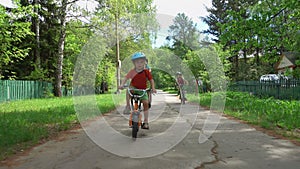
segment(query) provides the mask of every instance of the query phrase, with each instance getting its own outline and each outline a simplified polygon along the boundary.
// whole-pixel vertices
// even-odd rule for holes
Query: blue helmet
[[[146,57],[144,53],[141,52],[137,52],[133,54],[131,58],[132,61],[140,58],[145,58],[146,60]]]

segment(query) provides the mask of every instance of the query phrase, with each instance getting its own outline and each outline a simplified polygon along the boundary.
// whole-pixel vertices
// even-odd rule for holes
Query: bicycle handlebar
[[[142,95],[134,95],[137,97],[140,98],[144,96],[147,90],[148,91],[152,89],[137,89],[128,87],[127,90],[130,96],[133,96],[134,94],[131,93],[131,91],[141,91],[144,93]]]

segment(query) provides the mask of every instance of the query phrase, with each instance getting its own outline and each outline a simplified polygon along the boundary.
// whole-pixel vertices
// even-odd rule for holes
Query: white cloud
[[[11,1],[13,0],[1,0],[0,3],[2,5],[5,7],[10,8],[16,8],[17,6]]]

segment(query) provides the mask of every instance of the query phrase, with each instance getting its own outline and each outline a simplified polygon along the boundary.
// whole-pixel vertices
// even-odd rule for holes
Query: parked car
[[[280,74],[265,74],[267,75],[263,75],[260,77],[260,81],[261,83],[272,82],[279,84],[279,83],[283,86],[290,86],[290,83],[293,78],[291,77]]]
[[[262,75],[260,78],[260,82],[272,82],[279,83],[280,81],[280,75],[276,74],[265,74],[267,75]]]

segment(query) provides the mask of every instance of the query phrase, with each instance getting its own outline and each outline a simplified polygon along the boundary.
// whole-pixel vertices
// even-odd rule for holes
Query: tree
[[[55,93],[56,96],[61,97],[62,95],[62,77],[63,67],[64,49],[66,33],[66,22],[67,10],[68,0],[62,0],[61,5],[59,17],[60,25],[60,31],[58,45],[58,55],[56,72],[54,89]]]
[[[261,26],[259,31],[256,27],[255,32],[260,32],[262,39],[258,42],[263,44],[264,50],[267,56],[266,58],[271,59],[274,61],[271,57],[278,54],[281,54],[283,51],[292,50],[295,43],[295,36],[296,32],[300,29],[299,24],[299,12],[300,2],[295,0],[289,1],[285,1],[273,0],[271,1],[264,1],[260,3],[255,5],[252,10],[252,15],[255,19],[255,23],[260,24]]]
[[[227,23],[219,24],[220,32],[219,40],[225,47],[225,49],[229,49],[231,52],[231,56],[235,56],[235,65],[234,69],[236,78],[238,77],[239,67],[238,65],[239,61],[238,54],[242,51],[245,65],[248,59],[245,56],[255,53],[255,64],[259,65],[261,59],[270,63],[271,65],[278,61],[278,55],[284,51],[293,49],[294,39],[295,32],[299,30],[299,19],[299,1],[286,1],[272,0],[270,1],[261,1],[258,3],[247,3],[248,8],[241,8],[238,10],[227,10]],[[264,56],[260,58],[259,54],[263,54]],[[248,65],[249,69],[253,66]]]
[[[134,41],[138,41],[140,39],[145,37],[147,31],[149,31],[149,25],[154,23],[149,22],[149,20],[153,20],[154,16],[154,11],[155,11],[152,7],[152,0],[140,1],[131,0],[127,1],[123,0],[98,0],[99,4],[96,15],[97,15],[96,22],[99,24],[103,34],[107,34],[103,36],[113,37],[115,41],[115,60],[117,72],[117,92],[119,92],[120,78],[121,63],[120,50],[120,42],[122,37],[122,33],[126,32],[130,34],[130,36],[134,37]]]
[[[18,8],[6,10],[1,4],[0,6],[0,33],[1,31],[0,39],[1,43],[0,60],[0,78],[15,78],[15,72],[14,68],[10,64],[15,62],[19,62],[29,55],[30,47],[28,44],[24,44],[21,42],[25,39],[34,35],[30,29],[31,23],[22,20],[29,15],[33,15],[32,6],[22,7],[18,5]]]
[[[295,62],[297,67],[293,72],[293,76],[296,78],[300,79],[300,55],[299,57],[300,51],[300,30],[296,33],[295,37],[296,41],[295,39],[296,43],[295,41],[294,51],[298,53],[298,57],[297,57]]]
[[[172,40],[173,42],[172,46],[170,49],[178,56],[182,59],[186,59],[186,54],[191,50],[195,50],[200,47],[199,38],[199,33],[194,23],[191,18],[190,18],[183,13],[178,13],[176,17],[175,17],[173,21],[173,25],[169,26],[169,32],[171,35],[167,37],[168,40]]]
[[[56,45],[57,57],[53,57],[53,58],[56,62],[54,73],[55,80],[54,81],[54,92],[55,96],[60,97],[62,96],[62,90],[63,70],[64,50],[65,49],[66,29],[68,6],[72,5],[73,4],[79,0],[63,0],[57,2],[57,7],[55,3],[50,2],[49,6],[56,6],[57,12],[56,10],[54,14],[57,19],[56,21],[57,23],[57,34],[54,36],[58,37],[58,39]],[[49,15],[53,15],[53,12],[52,14]]]
[[[85,24],[78,20],[72,20],[67,23],[66,28],[66,35],[64,51],[64,55],[66,56],[63,61],[63,66],[64,64],[63,70],[62,85],[67,87],[69,90],[72,86],[74,68],[77,58],[80,54],[81,50],[86,43],[87,43],[89,39],[93,34],[91,30],[87,24]]]
[[[212,0],[212,8],[208,8],[206,7],[207,12],[209,12],[209,15],[206,17],[200,17],[200,19],[202,19],[204,23],[206,23],[209,27],[208,29],[201,32],[212,35],[216,38],[212,38],[213,41],[218,42],[220,41],[218,39],[221,32],[220,28],[218,24],[221,24],[226,23],[226,13],[227,7],[226,0]]]
[[[36,40],[36,46],[34,50],[35,64],[36,62],[36,68],[39,69],[41,68],[41,64],[40,47],[40,23],[39,14],[38,16],[40,6],[39,4],[39,0],[34,0],[34,10],[35,14],[37,14],[34,18],[32,22],[33,22],[34,29]]]
[[[219,37],[222,33],[220,26],[221,25],[227,23],[230,19],[230,17],[228,17],[228,11],[234,11],[238,12],[242,9],[246,9],[250,6],[257,3],[259,1],[257,0],[243,0],[239,1],[233,0],[212,0],[212,6],[213,7],[209,8],[206,7],[207,12],[210,14],[206,17],[200,17],[200,19],[202,19],[204,23],[205,23],[210,27],[206,30],[202,31],[202,33],[213,35],[213,36],[212,40],[215,42],[219,42]]]
[[[67,75],[63,75],[63,66],[65,55],[65,42],[66,38],[67,22],[71,21],[73,16],[75,18],[79,17],[72,14],[76,11],[76,15],[81,15],[82,11],[76,10],[78,9],[72,6],[79,0],[63,0],[59,1],[49,0],[35,0],[34,3],[40,7],[38,11],[38,15],[33,21],[35,27],[33,28],[35,32],[39,33],[36,39],[35,38],[34,55],[35,61],[34,66],[34,70],[28,78],[36,78],[44,80],[49,80],[54,82],[54,92],[55,96],[62,97],[62,84],[65,83],[65,85],[70,86],[70,80],[63,81],[63,77],[67,77]],[[43,53],[43,56],[39,56],[39,53]],[[66,70],[70,70],[67,66]],[[68,76],[71,76],[69,72]]]

